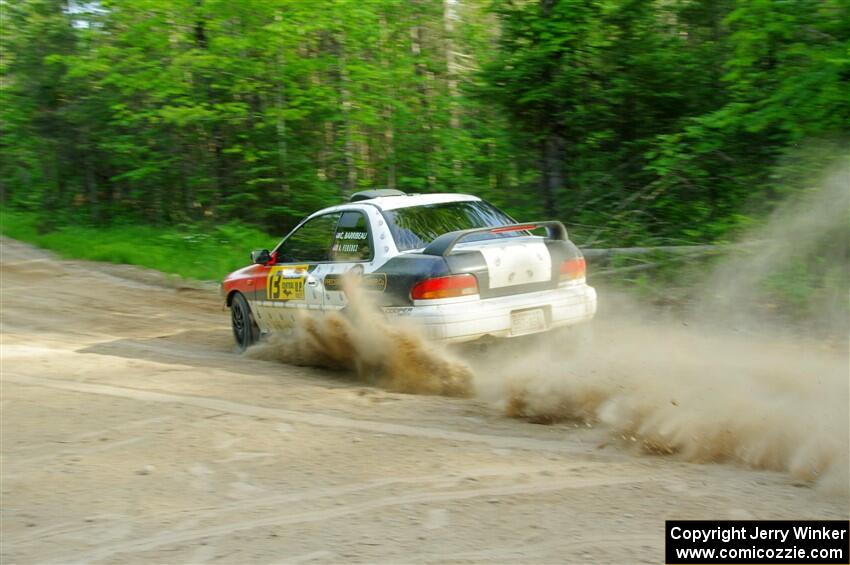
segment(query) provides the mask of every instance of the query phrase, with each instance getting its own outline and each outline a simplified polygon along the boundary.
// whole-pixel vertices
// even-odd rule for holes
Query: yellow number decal
[[[266,291],[268,300],[304,300],[304,286],[305,276],[307,272],[308,265],[298,265],[296,266],[279,266],[271,268],[267,278]]]

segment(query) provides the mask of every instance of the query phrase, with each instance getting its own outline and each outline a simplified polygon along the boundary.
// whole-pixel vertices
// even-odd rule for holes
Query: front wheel
[[[254,320],[247,301],[242,294],[236,294],[233,299],[231,305],[231,318],[233,334],[239,351],[242,352],[258,340],[259,334],[259,329]]]

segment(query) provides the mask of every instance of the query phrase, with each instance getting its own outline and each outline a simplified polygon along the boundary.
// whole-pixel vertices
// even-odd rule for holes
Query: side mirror
[[[251,252],[251,259],[252,263],[266,265],[271,259],[271,255],[268,249],[263,249],[261,250],[255,250]]]

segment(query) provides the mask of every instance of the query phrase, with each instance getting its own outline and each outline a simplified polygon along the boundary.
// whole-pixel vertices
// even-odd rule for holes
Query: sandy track
[[[346,375],[243,358],[232,351],[228,320],[214,292],[176,287],[165,278],[139,269],[64,261],[14,241],[2,240],[2,559],[4,563],[126,562],[223,562],[661,562],[665,518],[726,518],[847,517],[846,501],[829,500],[783,474],[754,471],[731,466],[685,464],[670,458],[640,456],[609,444],[607,430],[539,425],[504,418],[498,411],[478,401],[394,394],[351,381]]]

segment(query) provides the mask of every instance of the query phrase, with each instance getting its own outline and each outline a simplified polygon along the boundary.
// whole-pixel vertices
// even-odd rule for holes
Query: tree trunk
[[[443,6],[444,38],[446,57],[447,79],[447,86],[449,94],[449,124],[453,135],[460,129],[460,94],[458,86],[458,71],[456,61],[454,37],[454,21],[457,17],[456,6],[456,0],[444,0]],[[454,176],[458,177],[461,173],[463,164],[454,151],[452,157],[452,169]]]
[[[356,186],[357,174],[354,156],[354,144],[351,117],[352,104],[351,100],[350,83],[347,66],[347,54],[344,34],[340,33],[335,39],[339,64],[340,99],[343,118],[344,136],[344,158],[346,173],[342,196],[346,197],[352,194]]]
[[[444,30],[445,35],[444,40],[446,57],[447,79],[447,85],[450,97],[449,102],[450,124],[451,128],[456,129],[460,128],[460,113],[458,101],[460,97],[458,85],[458,79],[457,66],[455,58],[454,31],[454,21],[456,17],[456,12],[455,8],[456,0],[444,0],[443,4],[444,8],[443,14]]]
[[[387,180],[386,182],[387,188],[394,189],[396,188],[396,169],[394,143],[394,131],[392,125],[392,111],[390,110],[387,114],[387,124],[384,130],[384,141],[386,145],[386,150],[385,150],[387,161],[386,168]]]
[[[63,192],[62,183],[58,170],[59,166],[58,163],[59,157],[57,143],[53,141],[51,151],[51,158],[44,159],[42,162],[43,174],[47,184],[42,195],[42,206],[45,213],[42,216],[42,220],[38,226],[38,233],[42,234],[51,231],[55,226],[57,214],[59,210]]]
[[[562,137],[556,133],[548,133],[544,141],[541,152],[540,167],[540,185],[545,214],[550,217],[555,217],[557,213],[556,196],[558,192],[564,185],[563,157],[564,141]]]
[[[284,111],[286,107],[285,72],[285,60],[282,43],[282,38],[276,38],[279,41],[275,59],[277,80],[276,81],[275,103],[276,107],[276,130],[278,154],[278,162],[280,178],[280,184],[282,195],[284,199],[288,198],[289,190],[287,172],[287,160],[286,121],[284,115]],[[279,11],[275,13],[275,22],[282,22],[282,13]]]
[[[415,73],[418,78],[417,87],[420,96],[422,127],[424,141],[422,151],[425,162],[425,169],[426,185],[430,190],[436,182],[432,167],[432,135],[429,94],[426,82],[428,78],[425,66],[422,58],[423,33],[421,24],[417,23],[410,29],[411,43],[411,52],[414,58]],[[420,6],[420,0],[412,0],[415,5]]]
[[[384,151],[386,171],[386,188],[396,189],[396,172],[393,119],[394,119],[394,111],[391,103],[384,103],[382,111],[382,117],[384,121],[383,138],[385,146]],[[386,16],[381,13],[380,20],[380,46],[381,64],[385,72],[389,74],[390,65],[387,50],[388,38],[389,34]],[[392,81],[389,81],[389,100],[395,99],[395,89]]]
[[[85,168],[85,177],[87,192],[90,215],[91,220],[96,223],[100,220],[99,205],[99,197],[94,165],[92,161],[92,154],[91,147],[86,145]]]
[[[223,135],[220,123],[216,119],[210,126],[209,143],[212,155],[212,167],[214,190],[214,201],[217,202],[228,195],[228,184],[226,180],[226,166],[223,153]],[[200,11],[203,4],[203,0],[197,0],[196,5],[198,13],[194,29],[194,40],[197,47],[203,50],[208,50],[208,40],[205,25],[205,21]],[[201,81],[207,101],[210,105],[215,106],[217,98],[208,80],[204,77]]]
[[[541,169],[540,182],[545,214],[550,217],[557,217],[557,193],[564,185],[564,176],[563,157],[565,142],[562,126],[550,122],[540,124],[542,131],[546,131],[545,137],[542,142],[540,165]],[[553,8],[559,0],[540,0],[539,6],[543,17],[549,18]],[[557,66],[562,56],[556,52],[551,55],[554,60],[552,66]],[[552,81],[551,67],[548,67],[545,73],[545,81]],[[555,108],[551,108],[550,116],[547,116],[543,119],[553,119]]]

